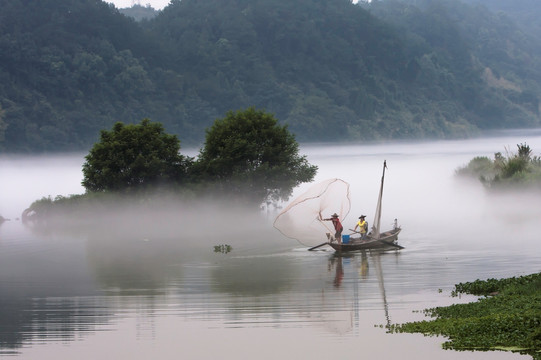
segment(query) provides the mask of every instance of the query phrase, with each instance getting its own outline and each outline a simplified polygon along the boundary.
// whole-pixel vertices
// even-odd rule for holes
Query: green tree
[[[251,107],[243,111],[228,112],[225,118],[216,120],[212,126],[206,131],[206,141],[195,166],[196,172],[201,176],[203,181],[211,184],[214,188],[238,198],[260,203],[269,202],[288,199],[292,192],[293,188],[301,183],[311,181],[317,172],[317,167],[309,164],[305,156],[299,156],[299,146],[293,134],[288,131],[287,126],[280,126],[272,114]]]
[[[83,165],[83,179],[82,184],[87,191],[94,192],[114,191],[123,192],[137,191],[158,185],[167,185],[181,183],[185,178],[187,166],[190,160],[179,154],[180,142],[176,135],[166,134],[161,123],[152,122],[148,119],[143,119],[140,124],[132,124],[126,125],[118,121],[110,132],[102,129],[99,142],[95,144],[86,157],[86,161]]]

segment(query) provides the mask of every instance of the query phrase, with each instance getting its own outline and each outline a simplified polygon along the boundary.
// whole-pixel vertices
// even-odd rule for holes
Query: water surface
[[[23,226],[16,218],[32,201],[41,197],[82,193],[80,168],[85,154],[27,158],[0,158],[0,214],[11,219],[0,226],[0,357],[27,359],[177,359],[239,359],[329,358],[350,359],[365,357],[416,359],[527,359],[531,357],[505,352],[458,352],[441,350],[442,338],[429,338],[416,334],[386,334],[385,324],[425,319],[418,311],[430,307],[474,300],[474,297],[450,298],[452,287],[458,282],[523,275],[540,271],[541,263],[536,229],[541,219],[540,194],[491,196],[476,182],[470,183],[455,180],[454,171],[477,155],[493,157],[494,152],[516,151],[516,144],[527,142],[537,155],[541,146],[541,136],[536,132],[516,133],[479,139],[441,142],[303,146],[301,152],[307,154],[310,162],[320,167],[316,181],[338,176],[351,184],[352,212],[343,222],[346,228],[353,227],[358,214],[365,213],[370,222],[375,209],[383,159],[388,163],[382,221],[389,226],[396,217],[403,229],[398,242],[406,249],[384,253],[358,253],[340,257],[328,248],[309,252],[305,246],[284,237],[271,225],[276,212],[250,213],[203,204],[192,208],[168,208],[160,212],[115,218],[114,225],[101,223],[91,230],[41,232]],[[214,245],[229,244],[234,248],[230,253],[213,252]],[[310,185],[302,185],[294,194],[299,194]]]

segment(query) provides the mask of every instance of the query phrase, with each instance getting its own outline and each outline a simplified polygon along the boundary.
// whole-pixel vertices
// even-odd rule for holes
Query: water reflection
[[[182,245],[167,239],[148,241],[97,231],[87,238],[64,243],[60,237],[49,239],[49,245],[38,242],[29,244],[20,252],[12,252],[9,261],[2,257],[2,266],[16,267],[16,263],[30,259],[38,252],[49,254],[47,258],[41,257],[29,267],[22,267],[16,284],[2,271],[0,284],[4,290],[11,289],[10,296],[2,295],[0,344],[3,350],[20,348],[26,343],[49,342],[73,340],[119,321],[120,314],[143,309],[152,317],[175,314],[199,320],[220,319],[228,326],[258,326],[262,324],[273,327],[319,325],[328,331],[343,335],[358,328],[359,305],[363,296],[370,296],[370,290],[359,291],[360,281],[372,282],[369,261],[379,267],[379,254],[363,253],[340,256],[324,251],[314,255],[304,249],[262,253],[242,249],[225,254],[213,252],[211,246],[205,255],[197,255]],[[51,271],[49,261],[58,261],[59,272]],[[36,281],[45,270],[43,281]],[[30,281],[35,286],[26,286]]]
[[[381,261],[381,256],[393,256],[383,251],[375,250],[365,250],[365,251],[346,253],[336,253],[329,256],[328,267],[329,272],[334,271],[334,275],[333,284],[335,288],[341,287],[344,279],[344,262],[353,269],[350,273],[351,278],[346,280],[352,285],[352,294],[351,301],[354,313],[356,319],[358,319],[362,304],[362,295],[359,295],[359,286],[361,286],[370,279],[370,263],[372,263],[375,273],[375,279],[378,285],[381,298],[381,306],[384,310],[385,325],[390,326],[391,322],[385,289],[384,276]]]
[[[340,287],[344,276],[343,263],[342,259],[344,257],[339,255],[337,256],[334,255],[329,258],[329,269],[331,269],[335,268],[335,275],[333,283],[335,287]]]
[[[67,242],[59,236],[33,239],[17,250],[0,242],[0,285],[2,292],[0,343],[2,354],[18,352],[29,358],[28,349],[38,349],[50,344],[68,343],[72,349],[95,337],[107,339],[112,333],[128,331],[123,327],[126,321],[138,332],[130,345],[139,347],[143,340],[170,349],[180,344],[188,348],[198,340],[188,336],[194,328],[209,331],[223,331],[220,335],[228,337],[229,331],[247,330],[242,336],[263,335],[275,345],[284,344],[283,333],[289,331],[294,338],[309,333],[313,341],[333,347],[336,341],[370,349],[371,344],[384,341],[385,330],[373,325],[384,326],[405,316],[411,317],[408,301],[419,303],[419,287],[429,289],[434,286],[421,278],[421,283],[405,283],[400,271],[412,266],[428,267],[430,260],[425,256],[410,263],[406,252],[381,253],[374,251],[339,255],[326,250],[310,252],[301,247],[275,248],[263,252],[238,242],[229,253],[216,253],[211,245],[189,247],[177,238],[160,238],[105,232],[97,230],[84,238],[71,238]],[[17,282],[4,270],[17,268],[16,263],[32,259],[31,267],[21,266]],[[165,331],[174,331],[183,337],[168,340],[161,335]],[[234,352],[225,352],[223,359],[240,356]],[[261,229],[258,233],[261,237],[274,236]],[[58,262],[58,271],[52,271],[50,262]],[[346,352],[342,358],[351,358],[352,353]],[[229,243],[236,239],[221,237]],[[279,356],[287,356],[286,351],[278,352]],[[12,290],[9,296],[4,295],[6,289]],[[239,344],[244,341],[240,338],[232,342]],[[48,274],[36,281],[45,270]],[[37,257],[37,252],[48,257]],[[323,353],[321,347],[313,346]]]
[[[293,265],[290,260],[280,256],[243,256],[230,261],[224,262],[219,266],[212,266],[210,272],[212,288],[210,289],[215,292],[237,296],[262,297],[268,295],[276,295],[290,288],[294,279],[298,276],[296,269]]]
[[[132,236],[123,236],[118,234],[100,233],[99,235],[95,234],[87,240],[87,260],[93,276],[100,290],[104,292],[122,295],[162,295],[166,293],[170,280],[182,276],[182,266],[178,266],[185,256],[180,247],[164,239],[160,241]]]

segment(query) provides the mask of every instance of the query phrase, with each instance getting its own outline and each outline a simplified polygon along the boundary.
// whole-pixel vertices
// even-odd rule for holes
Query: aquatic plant
[[[436,319],[429,321],[423,321],[400,324],[394,324],[389,327],[389,332],[421,333],[427,336],[443,335],[449,339],[442,345],[444,349],[465,350],[496,350],[517,351],[525,354],[529,354],[535,359],[541,359],[541,273],[531,275],[501,279],[478,280],[471,282],[457,284],[451,296],[455,296],[461,293],[483,296],[476,302],[433,308],[423,311],[426,315]]]
[[[217,253],[227,254],[233,250],[233,248],[231,245],[225,244],[221,244],[223,245],[215,245],[214,248],[214,252]]]

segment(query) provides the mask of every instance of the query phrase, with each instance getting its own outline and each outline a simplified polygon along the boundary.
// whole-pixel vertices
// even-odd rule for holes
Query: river
[[[336,177],[350,183],[352,211],[343,221],[346,229],[353,227],[359,214],[364,213],[371,222],[377,200],[383,160],[387,160],[382,223],[390,225],[396,217],[403,230],[398,241],[405,249],[383,253],[359,253],[339,257],[329,247],[307,252],[307,247],[284,236],[271,225],[278,210],[247,213],[239,209],[203,204],[185,210],[181,205],[150,214],[131,214],[129,209],[112,223],[99,223],[90,231],[39,231],[23,226],[19,218],[23,210],[40,197],[83,193],[81,168],[85,154],[73,154],[25,157],[4,155],[0,157],[0,216],[11,219],[0,225],[0,358],[27,359],[293,359],[355,359],[363,357],[414,359],[527,359],[531,357],[509,352],[459,352],[440,349],[444,338],[409,334],[387,334],[384,325],[425,319],[420,309],[476,300],[472,296],[450,297],[455,283],[482,279],[524,275],[541,271],[541,253],[537,229],[541,219],[540,194],[491,195],[478,183],[456,180],[454,172],[475,156],[493,157],[494,152],[516,152],[516,144],[528,143],[536,156],[541,150],[541,131],[516,131],[476,139],[414,143],[400,142],[365,144],[326,144],[301,146],[301,153],[320,169],[314,182]],[[232,251],[214,251],[216,245],[230,244]],[[305,184],[294,191],[296,197],[311,185]]]

